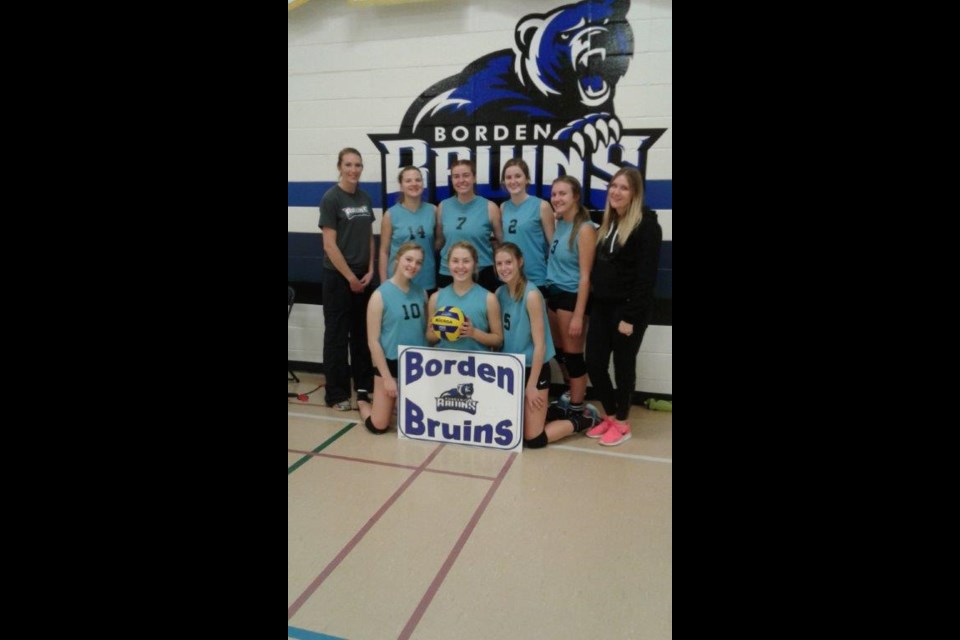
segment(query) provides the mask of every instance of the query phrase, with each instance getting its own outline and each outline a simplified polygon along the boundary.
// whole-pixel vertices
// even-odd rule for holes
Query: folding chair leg
[[[288,369],[289,377],[288,376],[288,381],[294,381],[298,383],[300,382],[299,378],[296,375],[292,370]]]

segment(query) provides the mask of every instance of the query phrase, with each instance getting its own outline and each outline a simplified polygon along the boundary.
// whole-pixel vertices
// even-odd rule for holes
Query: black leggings
[[[339,272],[324,268],[322,285],[324,324],[323,362],[325,378],[325,401],[329,406],[351,398],[351,372],[356,389],[372,390],[371,359],[367,342],[366,319],[366,309],[373,288],[369,285],[361,294],[350,291],[349,283]]]
[[[636,381],[636,359],[647,324],[635,324],[631,336],[625,336],[617,330],[622,314],[622,304],[606,302],[593,298],[590,320],[590,325],[585,344],[587,370],[594,393],[601,402],[607,415],[614,415],[617,420],[624,421],[628,416],[632,402],[632,396]],[[612,385],[608,372],[611,353],[613,358],[616,390]]]

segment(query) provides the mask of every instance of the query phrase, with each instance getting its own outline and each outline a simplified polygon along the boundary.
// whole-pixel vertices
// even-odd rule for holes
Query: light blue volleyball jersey
[[[504,241],[516,244],[521,250],[524,260],[524,272],[529,281],[537,285],[544,285],[546,281],[547,265],[547,242],[540,214],[541,198],[530,196],[518,206],[510,200],[504,201],[502,222]]]
[[[496,291],[496,295],[501,308],[501,317],[503,322],[504,342],[501,351],[505,353],[520,353],[525,355],[525,367],[531,367],[534,345],[532,338],[530,318],[527,307],[527,297],[532,291],[540,298],[541,304],[542,320],[545,333],[545,350],[543,363],[546,363],[556,355],[547,315],[547,306],[537,286],[528,280],[524,294],[519,302],[514,300],[510,293],[507,285],[500,286]]]
[[[387,269],[387,278],[391,277],[395,267],[394,259],[400,246],[405,242],[414,241],[424,249],[424,260],[420,272],[413,278],[413,282],[420,286],[425,290],[430,290],[436,288],[436,267],[434,253],[434,245],[436,222],[433,205],[424,203],[414,212],[398,203],[388,209],[392,230]]]
[[[441,222],[445,243],[441,250],[440,274],[450,275],[448,264],[448,250],[454,243],[464,240],[469,242],[476,248],[478,255],[478,269],[493,265],[492,247],[490,239],[493,231],[488,212],[489,200],[478,195],[464,206],[455,195],[441,202],[442,213]]]
[[[454,290],[452,285],[439,289],[436,310],[449,305],[458,307],[471,322],[474,327],[485,332],[489,332],[489,322],[487,316],[486,298],[489,291],[478,284],[474,283],[470,290],[463,296],[459,296]],[[442,340],[434,346],[446,349],[486,351],[490,349],[471,338],[462,338],[453,342]]]
[[[547,265],[547,272],[546,281],[548,285],[553,284],[563,291],[576,293],[578,289],[580,273],[579,262],[578,227],[571,250],[568,246],[571,232],[574,230],[572,224],[561,219],[557,221],[557,226],[554,236]],[[593,224],[589,220],[581,224]]]
[[[423,288],[411,282],[408,293],[405,293],[391,281],[386,281],[378,287],[383,303],[383,311],[379,341],[387,359],[394,360],[398,359],[398,345],[421,346],[428,346],[425,335],[427,317],[426,296]]]

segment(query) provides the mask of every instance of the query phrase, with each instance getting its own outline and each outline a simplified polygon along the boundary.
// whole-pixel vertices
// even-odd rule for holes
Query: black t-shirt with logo
[[[361,188],[352,194],[344,191],[339,185],[335,185],[324,194],[320,203],[320,214],[319,227],[332,227],[337,233],[337,245],[351,269],[358,275],[366,274],[370,263],[370,241],[374,216],[371,199]],[[335,270],[334,266],[326,254],[323,258],[324,268]]]

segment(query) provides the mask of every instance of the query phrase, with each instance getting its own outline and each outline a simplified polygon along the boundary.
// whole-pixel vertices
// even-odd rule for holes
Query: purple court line
[[[438,469],[426,469],[426,473],[431,473],[478,479],[490,481],[496,481],[495,477],[477,475]]]
[[[418,469],[415,466],[353,457],[340,455],[315,452],[292,449],[288,449],[288,453],[294,453],[318,457],[324,457],[378,465],[398,468],[411,469]],[[492,481],[496,480],[496,477],[478,475],[452,471],[435,469],[424,469],[425,472],[457,476]]]
[[[422,472],[445,446],[442,442],[434,449],[420,465],[354,536],[313,581],[288,609],[288,621],[289,621],[358,543],[382,516]]]
[[[497,477],[488,490],[486,494],[443,564],[401,633],[397,640],[405,640],[409,639],[438,590],[485,510],[516,457],[518,453],[511,453]]]

